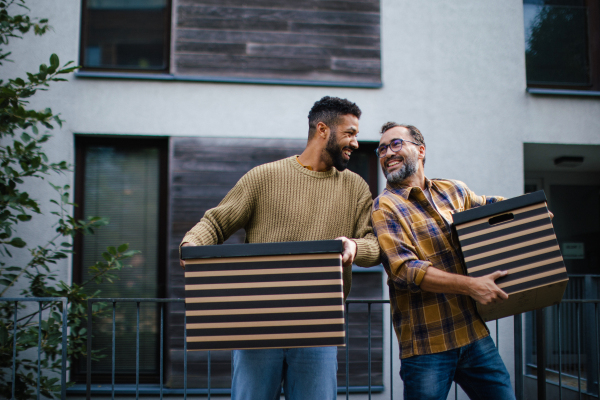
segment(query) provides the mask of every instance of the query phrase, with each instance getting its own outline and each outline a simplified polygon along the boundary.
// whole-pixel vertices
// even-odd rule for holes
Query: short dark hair
[[[425,140],[422,134],[419,129],[412,125],[400,124],[391,121],[384,124],[381,128],[380,134],[384,134],[387,131],[395,127],[399,127],[407,129],[410,133],[414,141],[422,145],[426,148]],[[423,166],[425,163],[425,157],[423,160]]]
[[[340,117],[346,115],[351,114],[358,118],[361,116],[361,110],[356,104],[346,99],[335,97],[326,96],[315,102],[308,115],[309,127],[309,140],[313,137],[316,131],[317,123],[322,122],[331,128],[332,126],[336,125]]]

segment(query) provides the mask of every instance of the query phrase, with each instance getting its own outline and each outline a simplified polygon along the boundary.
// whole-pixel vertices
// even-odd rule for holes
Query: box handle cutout
[[[506,213],[508,214],[504,214],[490,218],[488,222],[489,222],[489,225],[496,225],[513,220],[514,220],[514,214],[512,213]]]

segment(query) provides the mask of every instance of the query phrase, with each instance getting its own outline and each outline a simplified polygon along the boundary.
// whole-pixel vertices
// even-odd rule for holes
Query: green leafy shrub
[[[39,111],[28,109],[28,100],[39,90],[46,90],[52,82],[65,81],[63,77],[78,68],[71,62],[61,65],[58,55],[52,54],[47,65],[43,63],[35,73],[25,73],[26,77],[0,81],[0,398],[11,398],[14,389],[16,399],[34,399],[37,393],[38,359],[30,356],[33,349],[41,348],[40,365],[42,369],[40,380],[40,394],[53,398],[60,389],[60,381],[56,374],[61,370],[62,302],[44,302],[40,308],[20,305],[15,309],[15,303],[1,300],[10,290],[19,290],[22,297],[66,297],[68,301],[68,358],[76,358],[86,355],[87,299],[98,296],[99,292],[86,292],[87,283],[118,279],[115,273],[125,267],[124,260],[139,252],[129,249],[127,244],[109,248],[101,256],[102,260],[89,267],[91,279],[81,284],[70,284],[57,280],[56,265],[72,253],[72,239],[78,234],[93,234],[95,230],[108,223],[105,218],[91,217],[85,220],[75,220],[68,211],[76,205],[69,201],[69,186],[57,186],[49,183],[56,192],[56,198],[48,200],[54,209],[51,213],[56,219],[49,240],[41,245],[29,246],[24,238],[16,236],[18,226],[32,221],[34,216],[41,213],[40,201],[33,198],[24,188],[25,183],[71,172],[71,167],[66,161],[50,162],[42,145],[52,138],[47,132],[63,122],[50,108]],[[10,41],[32,31],[38,36],[50,30],[47,20],[30,18],[24,0],[0,1],[0,66],[9,61],[10,52],[3,50]],[[11,265],[14,249],[27,249],[30,256],[26,265]],[[94,317],[104,313],[103,305],[98,303],[93,310]],[[13,355],[16,350],[16,375],[13,389]],[[13,347],[15,331],[17,346]]]

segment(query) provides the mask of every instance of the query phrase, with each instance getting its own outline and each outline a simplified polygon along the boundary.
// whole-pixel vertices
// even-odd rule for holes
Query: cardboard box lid
[[[343,245],[341,240],[323,240],[321,241],[309,241],[287,242],[240,244],[228,245],[229,244],[204,246],[185,246],[181,248],[181,258],[185,259],[219,258],[242,257],[287,255],[310,254],[343,253]]]
[[[547,201],[544,191],[540,190],[535,192],[519,196],[483,206],[467,210],[459,213],[453,214],[453,219],[454,225],[460,225],[469,222],[489,217],[507,212],[513,210],[540,203],[543,203]]]

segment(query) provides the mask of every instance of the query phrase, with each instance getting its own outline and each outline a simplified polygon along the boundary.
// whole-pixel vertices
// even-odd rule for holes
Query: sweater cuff
[[[182,240],[179,246],[179,257],[181,260],[181,253],[182,245],[185,243],[190,243],[196,245],[193,239],[194,238],[189,235],[186,235]]]
[[[357,250],[356,255],[354,260],[354,264],[363,267],[369,267],[374,266],[380,264],[380,250],[378,242],[376,240],[372,241],[368,239],[349,239],[354,241],[357,245]]]

